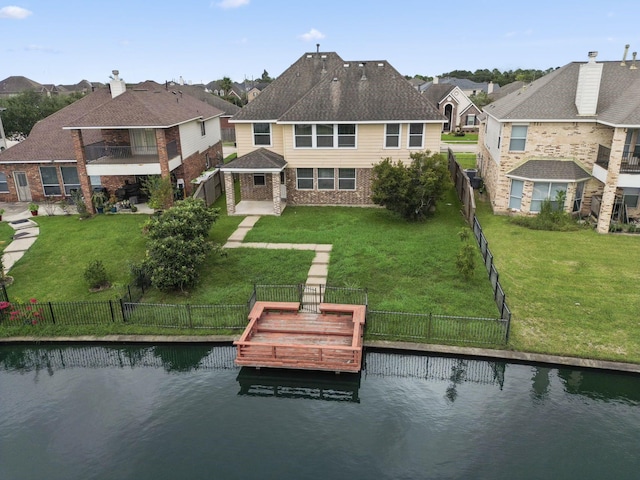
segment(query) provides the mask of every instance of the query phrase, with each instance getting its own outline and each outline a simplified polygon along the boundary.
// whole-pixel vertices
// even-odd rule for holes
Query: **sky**
[[[276,77],[307,52],[315,52],[319,42],[321,51],[333,51],[346,61],[386,60],[403,75],[437,75],[454,70],[498,69],[502,71],[520,68],[544,70],[561,66],[573,61],[586,61],[588,51],[599,51],[597,60],[622,60],[625,44],[631,44],[630,53],[640,49],[640,27],[637,20],[637,0],[565,0],[525,2],[476,1],[438,2],[426,0],[324,0],[320,2],[305,0],[63,0],[0,0],[0,80],[12,76],[24,76],[42,84],[75,84],[82,80],[107,83],[113,69],[129,84],[152,79],[160,83],[183,78],[185,82],[205,83],[227,77],[237,82],[259,78],[265,69],[271,77]]]

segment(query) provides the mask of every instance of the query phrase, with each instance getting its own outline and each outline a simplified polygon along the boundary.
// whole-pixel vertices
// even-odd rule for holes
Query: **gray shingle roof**
[[[507,177],[512,177],[530,180],[554,180],[577,181],[590,179],[591,175],[573,160],[541,159],[529,160],[507,173]]]
[[[1,81],[0,82],[0,95],[13,95],[21,93],[25,91],[42,91],[43,85],[28,78],[23,76],[10,76]]]
[[[206,91],[204,86],[190,85],[176,85],[170,86],[170,90],[181,91],[222,111],[225,114],[222,116],[230,116],[235,114],[240,111],[240,107]]]
[[[65,127],[80,128],[132,127],[167,127],[177,125],[199,117],[205,119],[221,115],[222,111],[187,94],[180,94],[177,88],[166,88],[152,81],[147,81],[128,89],[110,101],[103,104],[68,123]]]
[[[268,169],[283,169],[287,164],[283,156],[266,149],[262,147],[249,153],[235,159],[222,167],[220,171],[228,171],[238,169],[248,170],[252,171]]]
[[[422,94],[428,98],[432,102],[437,105],[438,105],[443,98],[450,92],[455,88],[455,85],[447,84],[431,84],[428,88],[424,89]]]
[[[603,64],[603,68],[597,107],[597,116],[579,116],[575,103],[579,69],[582,62],[573,62],[542,77],[523,89],[518,90],[486,106],[483,111],[501,120],[511,121],[516,120],[554,120],[577,121],[586,119],[618,125],[640,126],[640,71],[621,66],[619,61],[599,62]]]
[[[418,93],[405,78],[401,75],[386,61],[345,62],[334,52],[324,53],[308,53],[304,55],[261,92],[259,96],[243,108],[232,120],[241,121],[278,120],[284,122],[354,122],[402,120],[445,121],[443,117],[429,100]]]

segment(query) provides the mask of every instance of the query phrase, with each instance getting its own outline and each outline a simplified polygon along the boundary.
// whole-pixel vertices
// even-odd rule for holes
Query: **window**
[[[134,154],[143,155],[157,155],[157,148],[155,130],[151,129],[135,129],[131,130],[132,150]]]
[[[209,169],[212,165],[211,164],[211,158],[209,153],[206,153],[205,156],[205,169]]]
[[[60,167],[61,172],[64,186],[64,191],[65,195],[70,195],[72,190],[81,190],[79,179],[76,167]]]
[[[266,185],[266,181],[265,174],[254,174],[253,176],[253,180],[254,186],[264,186]]]
[[[44,193],[47,196],[56,195],[60,195],[61,191],[57,175],[57,171],[56,167],[40,167],[40,171],[41,177]]]
[[[356,140],[356,128],[355,124],[339,124],[338,127],[338,148],[354,148]]]
[[[474,126],[475,124],[476,119],[476,115],[474,114],[468,114],[466,118],[466,125],[469,126]]]
[[[581,182],[576,184],[576,188],[574,200],[573,205],[573,212],[579,212],[581,209],[583,193],[584,193],[584,188],[585,182]]]
[[[302,148],[311,148],[313,145],[313,138],[312,125],[294,125],[295,139],[295,147]]]
[[[296,168],[297,182],[297,190],[309,190],[313,189],[313,168]]]
[[[205,136],[206,135],[206,131],[205,122],[203,121],[200,122],[201,136]]]
[[[334,147],[333,134],[333,125],[325,125],[321,124],[316,126],[316,146],[319,148]]]
[[[89,177],[92,189],[98,187],[98,188],[102,186],[101,182],[101,178],[100,176],[93,175]]]
[[[9,191],[7,176],[5,173],[0,173],[0,193],[8,193]]]
[[[334,170],[333,168],[318,168],[318,190],[333,190],[335,185]]]
[[[522,195],[524,183],[522,180],[511,180],[511,188],[509,202],[509,209],[521,210],[521,205]]]
[[[339,168],[338,171],[338,190],[355,190],[355,180],[356,176],[355,172],[355,168]]]
[[[524,125],[513,125],[512,127],[511,138],[509,146],[509,151],[524,151],[525,149],[528,126]]]
[[[409,124],[409,140],[408,144],[409,148],[422,148],[423,144],[423,130],[424,124]]]
[[[636,188],[623,188],[623,200],[626,207],[630,208],[634,208],[634,209],[638,207],[638,202],[640,193],[640,189]]]
[[[271,141],[270,124],[266,123],[253,123],[254,145],[264,145],[268,146],[271,145]]]
[[[567,192],[567,183],[537,182],[535,182],[534,184],[530,209],[530,212],[539,212],[543,201],[547,199],[551,200],[552,207],[555,209],[564,208],[565,205],[559,206],[556,200],[557,193],[561,191]]]
[[[400,144],[400,124],[386,124],[385,141],[385,148],[399,148]]]

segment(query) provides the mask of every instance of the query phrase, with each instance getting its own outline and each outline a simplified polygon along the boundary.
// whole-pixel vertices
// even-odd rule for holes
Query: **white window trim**
[[[273,142],[272,138],[273,132],[272,124],[268,122],[253,122],[251,125],[253,146],[258,148],[263,147],[269,147],[273,146]],[[269,144],[256,144],[255,139],[256,139],[255,124],[265,124],[269,126]],[[259,133],[256,135],[265,136],[267,135],[263,133]]]
[[[3,175],[4,177],[4,181],[0,183],[1,184],[6,184],[6,190],[0,190],[0,193],[8,193],[10,192],[9,187],[9,177],[6,173],[2,172],[0,172],[0,175]]]
[[[338,191],[356,191],[357,189],[357,169],[355,168],[338,168],[338,182],[336,186]],[[353,180],[354,184],[354,188],[353,189],[349,188],[350,189],[344,188],[340,188],[340,180]],[[340,177],[340,170],[342,170],[343,169],[353,169],[354,171],[354,176],[353,178],[349,177]]]
[[[529,125],[527,124],[512,124],[511,131],[511,135],[509,139],[509,143],[508,150],[510,152],[522,152],[526,151],[527,144],[528,130]],[[522,149],[520,150],[514,150],[510,147],[512,147],[512,141],[514,140],[513,133],[513,128],[516,127],[526,127],[527,131],[524,137],[515,137],[516,140],[524,140],[524,145]]]
[[[253,180],[253,187],[258,188],[263,188],[267,186],[266,174],[262,173],[254,173],[252,178]],[[256,178],[257,177],[262,177],[264,182],[263,184],[257,184],[255,180]]]
[[[296,125],[310,125],[308,124],[299,124],[293,124],[292,133],[292,144],[294,149],[307,150],[312,149],[329,150],[333,149],[348,150],[353,150],[357,149],[358,143],[358,124],[352,123],[323,123],[319,125],[332,125],[333,129],[333,145],[330,147],[317,147],[317,124],[311,124],[312,130],[311,135],[312,145],[307,147],[307,146],[300,147],[296,145],[296,137],[295,129]],[[355,134],[354,132],[355,139],[354,146],[338,146],[339,135],[338,134],[338,125],[354,125],[355,129]]]
[[[388,123],[384,125],[383,147],[383,149],[391,149],[396,150],[401,148],[402,130],[402,124],[390,124]],[[393,147],[387,146],[387,138],[388,136],[387,129],[389,125],[398,125],[399,129],[397,136],[398,136],[398,145],[397,147]],[[394,136],[397,134],[393,134]]]
[[[62,186],[60,185],[59,170],[57,167],[44,165],[38,167],[39,171],[40,179],[43,193],[45,197],[60,196],[64,190]],[[56,184],[50,184],[45,184],[42,174],[42,168],[54,168],[56,172],[57,182]],[[45,187],[52,187],[56,185],[60,191],[59,193],[50,194],[46,193]]]
[[[424,148],[425,136],[425,125],[422,123],[418,123],[414,122],[408,124],[407,133],[407,149],[417,149],[419,150]],[[410,146],[410,141],[412,137],[417,137],[417,134],[411,134],[411,125],[422,125],[421,142],[420,146]]]
[[[317,183],[317,191],[336,191],[336,168],[330,167],[316,167]],[[332,188],[320,188],[320,180],[329,180],[329,177],[320,177],[320,170],[323,169],[332,170],[333,174],[331,178],[332,184]]]
[[[300,167],[295,169],[296,177],[296,190],[305,191],[313,191],[315,186],[315,170],[314,168],[304,167]],[[312,175],[312,177],[299,177],[298,174],[298,170],[303,168],[306,169],[310,168]],[[312,180],[312,184],[311,188],[300,188],[299,183],[299,179],[302,178],[303,180],[307,180],[311,179]]]

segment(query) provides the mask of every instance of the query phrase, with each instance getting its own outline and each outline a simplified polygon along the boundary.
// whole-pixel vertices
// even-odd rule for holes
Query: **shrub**
[[[456,268],[462,277],[467,280],[472,277],[475,270],[475,246],[469,243],[470,234],[469,229],[463,229],[458,234],[460,239],[463,243],[456,257]]]
[[[91,216],[86,205],[84,198],[82,195],[81,191],[77,190],[71,193],[71,195],[73,202],[76,206],[77,211],[81,219],[85,219]]]
[[[568,213],[564,211],[564,206],[567,194],[563,191],[559,191],[556,196],[556,201],[557,207],[554,206],[550,199],[545,199],[541,205],[540,211],[536,216],[526,217],[522,216],[510,218],[512,223],[534,230],[561,231],[570,231],[577,230],[584,227],[579,222]]]
[[[106,270],[102,261],[98,260],[92,260],[87,266],[84,273],[84,277],[88,284],[90,289],[99,289],[104,288],[110,286],[110,284]]]
[[[171,183],[171,179],[167,177],[163,178],[158,176],[149,176],[143,184],[143,189],[149,195],[148,206],[156,210],[164,210],[170,208],[172,204],[174,196],[174,191]]]

